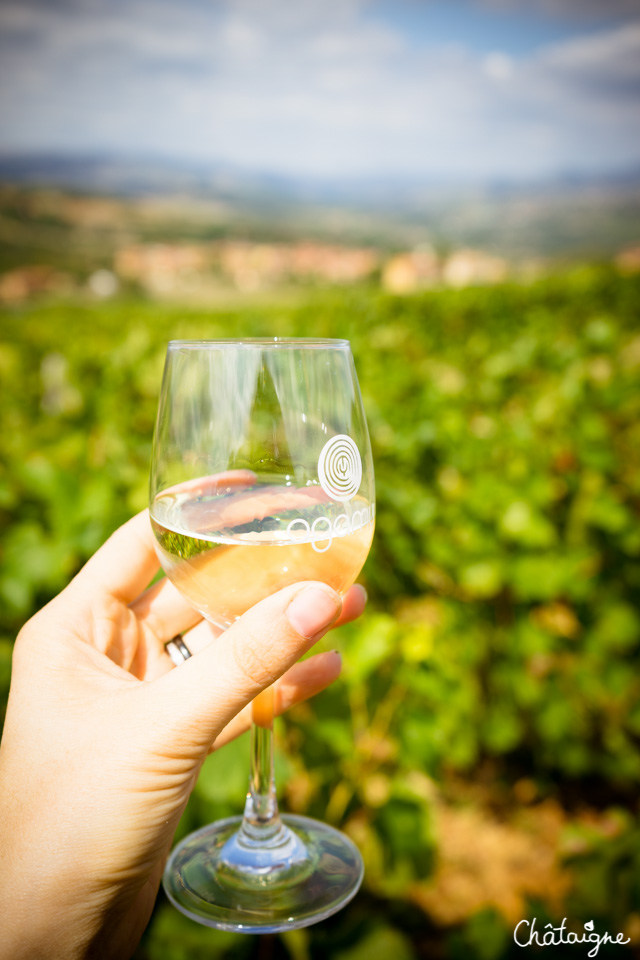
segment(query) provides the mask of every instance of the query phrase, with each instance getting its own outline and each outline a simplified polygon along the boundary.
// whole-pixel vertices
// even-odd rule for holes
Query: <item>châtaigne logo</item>
[[[553,927],[552,923],[547,923],[542,931],[536,929],[537,920],[534,916],[533,921],[521,920],[516,926],[514,932],[514,941],[520,947],[528,947],[534,945],[539,947],[580,944],[593,944],[592,948],[588,951],[587,956],[591,958],[596,957],[601,946],[608,943],[624,945],[630,943],[630,938],[625,939],[623,933],[618,933],[615,937],[607,932],[601,935],[595,931],[593,921],[587,921],[584,925],[584,932],[580,933],[566,930],[567,918],[563,919],[560,927]]]
[[[335,500],[344,502],[352,500],[360,488],[362,477],[362,462],[358,448],[354,441],[347,435],[340,434],[333,437],[326,443],[321,452],[318,463],[318,474],[321,487],[329,497]]]

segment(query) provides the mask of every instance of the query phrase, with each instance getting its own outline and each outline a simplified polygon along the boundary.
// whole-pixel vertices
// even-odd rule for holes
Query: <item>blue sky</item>
[[[397,176],[447,180],[526,179],[572,172],[595,174],[640,166],[640,0],[4,0],[0,6],[0,151],[52,151],[154,154],[188,160],[220,162],[274,173],[327,178]]]
[[[394,24],[415,43],[440,46],[455,43],[477,52],[500,49],[515,57],[530,54],[540,47],[622,24],[636,15],[640,17],[640,3],[611,3],[606,0],[596,0],[592,3],[570,2],[565,3],[513,2],[479,2],[475,0],[380,0],[369,5],[369,14]]]
[[[387,0],[371,4],[370,14],[393,23],[414,43],[437,46],[456,43],[478,52],[499,48],[515,55],[530,53],[540,45],[569,37],[576,32],[575,23],[560,20],[556,17],[545,16],[527,9],[507,9],[493,8],[469,1],[434,0],[429,3],[420,3],[413,0]]]

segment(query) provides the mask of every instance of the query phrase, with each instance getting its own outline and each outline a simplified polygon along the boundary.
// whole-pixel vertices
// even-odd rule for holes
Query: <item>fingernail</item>
[[[330,625],[337,617],[341,608],[341,599],[330,587],[309,586],[296,595],[290,603],[286,610],[286,615],[289,621],[298,634],[309,639]]]
[[[360,584],[356,584],[356,585],[360,590],[362,592],[365,603],[368,601],[368,593],[364,585]]]

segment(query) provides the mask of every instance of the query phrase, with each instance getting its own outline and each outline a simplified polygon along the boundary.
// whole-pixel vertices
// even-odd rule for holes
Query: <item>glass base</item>
[[[284,815],[281,828],[266,844],[239,832],[243,818],[239,816],[216,822],[186,837],[172,852],[165,869],[163,883],[166,894],[174,906],[190,918],[202,924],[223,930],[254,934],[263,934],[304,927],[325,919],[346,905],[357,892],[363,878],[363,864],[359,851],[345,835],[324,823],[301,816]]]

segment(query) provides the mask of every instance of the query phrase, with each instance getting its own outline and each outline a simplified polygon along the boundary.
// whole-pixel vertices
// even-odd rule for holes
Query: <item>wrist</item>
[[[22,869],[30,860],[32,855],[26,856],[3,836],[0,840],[3,865],[0,881],[0,900],[3,904],[2,931],[0,938],[0,960],[82,960],[91,937],[86,915],[69,894],[68,883],[55,872],[51,872],[43,865],[41,874],[33,876],[31,871]]]
[[[0,960],[84,960],[96,926],[96,918],[81,889],[83,881],[71,852],[67,857],[60,836],[51,832],[44,819],[24,805],[20,807],[8,797],[0,806],[0,901],[2,905],[2,918],[0,922]]]

